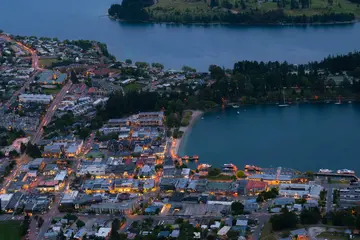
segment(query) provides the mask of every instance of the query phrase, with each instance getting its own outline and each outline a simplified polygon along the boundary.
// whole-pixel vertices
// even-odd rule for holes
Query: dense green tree
[[[231,210],[233,215],[238,215],[243,214],[244,209],[244,205],[241,202],[235,201],[231,204]]]
[[[300,223],[303,224],[316,224],[320,221],[321,217],[321,214],[318,208],[313,208],[315,209],[308,209],[310,210],[305,209],[301,212],[300,217]]]
[[[245,172],[240,170],[240,171],[237,172],[236,175],[238,178],[246,178]]]
[[[38,158],[42,156],[40,155],[42,155],[40,150],[38,146],[35,144],[33,145],[30,141],[27,145],[26,150],[26,154],[31,157],[34,158]]]
[[[209,176],[218,176],[221,172],[221,170],[217,168],[213,168],[213,167],[209,170],[208,175]]]
[[[275,215],[271,216],[270,221],[272,225],[272,229],[275,231],[279,231],[285,229],[295,228],[297,223],[298,223],[298,219],[295,213],[291,212],[288,211],[287,208],[284,208],[282,213],[278,215]]]
[[[72,70],[70,76],[70,80],[71,80],[73,84],[78,84],[79,82],[78,78],[74,70]]]

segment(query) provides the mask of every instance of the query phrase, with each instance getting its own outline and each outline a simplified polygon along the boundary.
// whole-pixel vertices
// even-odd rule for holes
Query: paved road
[[[43,133],[43,127],[50,123],[53,116],[59,104],[67,93],[72,85],[72,81],[68,81],[62,88],[60,92],[57,94],[55,98],[50,105],[44,117],[40,123],[36,132],[33,136],[31,140],[33,144],[37,144],[41,139],[41,137]]]
[[[14,93],[11,97],[3,106],[0,110],[2,112],[6,111],[17,99],[17,98],[20,94],[24,93],[25,89],[27,89],[32,81],[34,81],[35,77],[41,69],[39,68],[38,63],[39,58],[37,55],[36,51],[27,47],[21,43],[15,41],[9,37],[5,35],[0,34],[0,38],[4,39],[7,41],[16,43],[18,46],[26,51],[30,54],[31,54],[32,62],[32,66],[35,70],[32,74],[30,78],[26,81],[22,87]]]
[[[36,238],[30,238],[30,240],[39,240],[44,239],[44,235],[50,226],[51,224],[52,219],[57,216],[61,216],[64,215],[59,212],[58,209],[63,194],[69,190],[69,186],[71,182],[72,182],[74,178],[74,174],[73,174],[67,178],[65,184],[64,183],[65,186],[61,191],[56,193],[55,196],[55,200],[49,211],[43,215],[42,216],[44,220],[44,222]],[[76,159],[72,164],[72,166],[71,171],[75,173],[78,168],[80,163],[81,158],[76,158]]]
[[[272,199],[271,201],[263,203],[261,209],[256,213],[251,214],[252,218],[257,218],[258,220],[258,224],[254,231],[250,237],[249,239],[252,240],[259,240],[261,237],[262,228],[263,228],[265,224],[269,221],[271,214],[268,213],[268,208],[272,203]]]

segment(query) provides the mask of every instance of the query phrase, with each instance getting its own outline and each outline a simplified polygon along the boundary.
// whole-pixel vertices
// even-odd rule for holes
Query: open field
[[[143,85],[136,83],[131,83],[125,86],[124,87],[124,91],[126,92],[133,91],[137,91],[142,89],[143,87]]]
[[[59,61],[57,58],[40,58],[39,62],[39,66],[44,68],[51,67],[53,63],[55,63]]]
[[[54,89],[50,89],[44,88],[46,89],[43,89],[44,94],[52,94],[50,95],[54,94],[57,94],[61,89],[56,88]]]
[[[324,232],[320,234],[316,237],[319,239],[338,240],[345,240],[349,238],[342,233],[340,233]]]
[[[20,230],[21,232],[20,222],[18,221],[8,221],[4,222],[0,222],[0,240],[19,240],[21,239],[21,235]]]
[[[151,8],[161,7],[164,8],[172,8],[182,10],[184,10],[188,8],[190,9],[192,8],[207,9],[209,8],[206,2],[207,1],[194,1],[176,0],[158,0],[157,3],[150,7]]]

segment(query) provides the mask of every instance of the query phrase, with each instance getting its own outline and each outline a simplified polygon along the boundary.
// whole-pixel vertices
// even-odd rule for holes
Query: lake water
[[[359,159],[360,149],[360,130],[359,126],[360,116],[360,104],[344,104],[340,105],[328,104],[319,105],[305,104],[303,105],[295,105],[288,108],[280,108],[276,106],[254,106],[235,109],[228,109],[214,112],[206,113],[203,120],[199,120],[185,137],[184,142],[179,151],[179,155],[198,155],[201,163],[208,163],[218,166],[230,162],[242,168],[247,164],[253,164],[262,167],[285,167],[294,168],[302,171],[311,170],[317,171],[321,168],[327,168],[335,170],[344,168],[353,169],[360,174],[360,163]]]
[[[309,27],[295,26],[209,26],[205,27],[196,25],[192,26],[159,24],[144,24],[136,25],[116,22],[106,17],[108,6],[119,1],[112,0],[1,0],[0,29],[13,34],[55,37],[62,39],[88,39],[101,41],[106,43],[113,54],[119,59],[130,58],[137,61],[158,62],[164,63],[167,68],[179,68],[184,65],[192,66],[200,70],[207,70],[210,64],[217,64],[221,66],[230,67],[238,60],[270,60],[287,61],[293,63],[303,63],[314,60],[319,60],[331,54],[345,53],[359,49],[360,33],[360,24],[329,26],[313,26]]]

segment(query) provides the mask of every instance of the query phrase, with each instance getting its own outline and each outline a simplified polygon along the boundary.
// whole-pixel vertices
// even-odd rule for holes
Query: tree
[[[236,175],[237,178],[246,178],[246,176],[244,172],[245,171],[241,171],[241,170],[237,172]]]
[[[26,150],[26,154],[29,156],[33,158],[38,158],[42,156],[40,155],[42,155],[40,150],[36,144],[32,145],[30,141],[27,145]]]
[[[356,222],[355,223],[356,229],[360,229],[360,215],[357,215],[356,218]]]
[[[19,157],[19,153],[15,150],[13,150],[9,152],[9,157],[12,159],[18,157]]]
[[[196,72],[196,69],[192,68],[188,66],[183,66],[182,69],[183,72]]]
[[[164,70],[164,65],[159,63],[153,63],[150,65],[154,68],[157,68],[162,70],[163,68]]]
[[[80,138],[80,139],[84,140],[90,135],[91,131],[89,128],[81,128],[78,133],[78,134]]]
[[[20,151],[22,155],[23,154],[26,152],[26,148],[27,148],[25,144],[23,143],[21,143],[20,147]]]
[[[282,213],[278,215],[273,215],[270,219],[270,221],[272,225],[272,229],[275,231],[279,231],[284,229],[295,228],[298,221],[298,219],[295,213],[291,212],[288,211],[285,207],[282,211]]]
[[[312,209],[305,209],[301,212],[300,216],[300,220],[301,224],[316,224],[320,221],[321,217],[320,210],[318,208],[314,208]]]
[[[208,176],[218,176],[221,172],[221,170],[217,168],[211,168],[208,173]]]
[[[211,77],[217,79],[223,78],[225,75],[225,71],[220,67],[216,65],[210,65],[209,70]]]
[[[72,70],[70,76],[70,80],[71,80],[73,84],[78,84],[79,82],[79,81],[76,74],[74,70]]]
[[[120,235],[119,235],[118,231],[120,228],[120,220],[116,218],[115,218],[112,223],[110,235],[110,240],[118,240],[120,239]]]
[[[83,227],[84,225],[85,227],[85,223],[79,219],[78,219],[76,223],[77,228],[79,229]]]
[[[132,64],[132,60],[130,59],[126,59],[125,62],[126,64],[131,65]]]
[[[236,201],[232,203],[231,206],[231,210],[233,215],[238,215],[242,214],[244,210],[244,205],[240,202]]]

